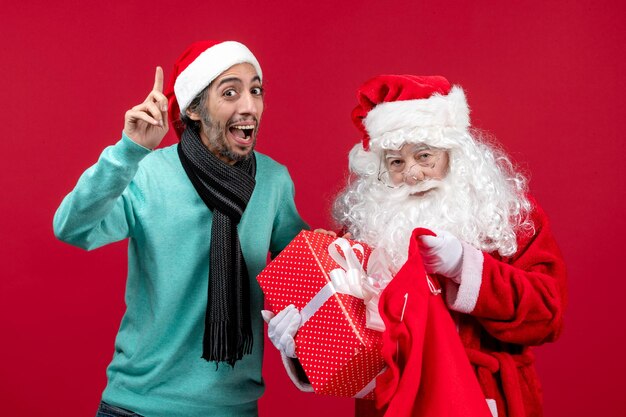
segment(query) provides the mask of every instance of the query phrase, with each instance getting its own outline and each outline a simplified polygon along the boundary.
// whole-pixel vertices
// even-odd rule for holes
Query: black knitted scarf
[[[225,362],[232,366],[246,354],[251,354],[253,344],[250,311],[249,276],[238,238],[237,226],[254,190],[255,184],[256,160],[253,153],[248,159],[229,165],[222,161],[204,146],[197,132],[188,128],[183,133],[177,149],[182,164],[192,184],[203,201],[213,213],[209,256],[208,297],[205,321],[202,358],[208,361]]]

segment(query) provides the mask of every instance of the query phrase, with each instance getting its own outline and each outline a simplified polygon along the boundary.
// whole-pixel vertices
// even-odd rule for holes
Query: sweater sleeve
[[[101,155],[97,163],[84,172],[73,189],[64,199],[55,214],[53,222],[54,233],[58,239],[75,246],[89,250],[129,237],[133,226],[132,203],[128,189],[138,169],[139,163],[150,151],[134,142],[123,133],[122,139],[114,145],[106,148]]]
[[[293,182],[286,169],[284,168],[284,176],[282,176],[280,198],[278,209],[274,221],[270,247],[270,251],[272,258],[278,255],[301,230],[305,229],[309,229],[309,227],[300,216],[295,205],[295,188]]]
[[[535,345],[555,340],[560,334],[563,324],[563,312],[566,302],[566,270],[561,254],[550,229],[546,215],[537,205],[532,215],[535,230],[535,234],[525,242],[521,242],[520,248],[515,256],[510,259],[502,259],[493,255],[470,249],[468,255],[464,254],[464,269],[460,286],[453,283],[447,283],[447,301],[452,309],[475,316],[488,333],[504,342],[528,345]]]

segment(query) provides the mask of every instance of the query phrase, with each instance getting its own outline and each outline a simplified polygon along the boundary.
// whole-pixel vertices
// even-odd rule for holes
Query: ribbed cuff
[[[137,153],[143,156],[149,154],[152,150],[141,145],[134,141],[133,139],[126,135],[124,131],[122,131],[122,139],[117,143],[121,143],[125,145],[125,147],[129,153],[133,154]]]

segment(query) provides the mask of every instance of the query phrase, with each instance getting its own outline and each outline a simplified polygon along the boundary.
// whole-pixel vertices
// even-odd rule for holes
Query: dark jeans
[[[142,417],[141,415],[129,410],[118,407],[108,404],[101,400],[96,417]]]

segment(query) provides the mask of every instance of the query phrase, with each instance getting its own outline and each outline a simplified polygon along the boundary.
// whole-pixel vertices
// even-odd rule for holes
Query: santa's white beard
[[[383,248],[389,255],[397,271],[406,261],[409,241],[412,231],[419,226],[435,231],[446,230],[462,240],[481,250],[488,252],[498,251],[503,255],[510,255],[517,250],[515,230],[518,225],[516,216],[511,212],[520,204],[527,205],[527,200],[504,186],[505,180],[495,175],[481,184],[474,178],[474,183],[479,183],[470,186],[467,177],[450,172],[443,180],[430,180],[413,187],[406,186],[398,189],[391,189],[371,177],[359,179],[349,186],[335,207],[337,220],[348,226],[355,239],[360,240],[375,248]]]
[[[378,178],[382,149],[377,152],[364,150],[360,145],[355,146],[350,152],[350,168],[354,175],[344,190],[338,195],[333,207],[333,216],[339,225],[346,227],[353,237],[375,248],[386,249],[397,269],[406,261],[410,235],[417,226],[435,230],[445,230],[478,249],[488,253],[497,252],[503,256],[512,256],[517,250],[517,233],[534,234],[533,224],[529,217],[531,205],[526,195],[526,180],[522,174],[516,171],[507,156],[497,148],[476,140],[467,133],[446,132],[448,136],[430,131],[429,138],[440,138],[430,145],[449,151],[449,169],[445,179],[424,181],[413,187],[406,186],[398,189],[387,188]]]
[[[517,171],[507,156],[496,146],[491,145],[479,135],[473,136],[468,132],[459,132],[453,129],[430,129],[415,137],[405,138],[410,143],[416,143],[420,140],[432,147],[447,150],[449,158],[449,170],[443,181],[431,180],[422,182],[415,187],[388,188],[379,179],[383,149],[367,151],[359,145],[354,146],[350,152],[350,169],[354,174],[347,186],[337,197],[333,206],[333,216],[339,225],[345,227],[356,239],[361,240],[374,248],[383,249],[390,255],[397,269],[406,261],[409,241],[412,231],[417,227],[423,227],[434,231],[445,230],[478,249],[488,253],[497,252],[503,256],[510,256],[517,252],[517,233],[532,235],[535,231],[529,216],[532,208],[527,196],[526,178]]]
[[[477,236],[469,236],[467,232],[476,228],[467,226],[473,224],[469,208],[463,202],[464,198],[454,199],[449,196],[460,195],[454,188],[451,182],[444,179],[440,181],[432,180],[413,187],[405,187],[398,189],[391,189],[372,184],[370,198],[364,198],[361,205],[357,208],[362,215],[362,221],[354,225],[355,238],[363,241],[372,247],[384,248],[391,258],[396,268],[404,264],[407,258],[409,240],[413,230],[418,227],[423,227],[434,231],[441,230],[446,230],[458,237],[469,242],[477,241]]]

